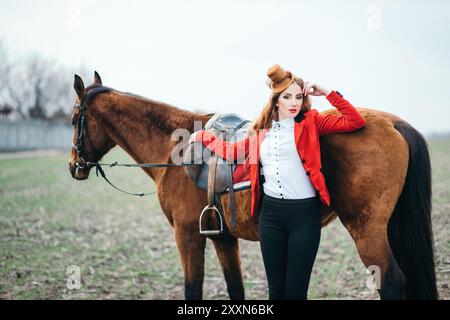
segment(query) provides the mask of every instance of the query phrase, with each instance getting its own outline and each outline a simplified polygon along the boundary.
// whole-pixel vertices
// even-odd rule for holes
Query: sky
[[[236,1],[170,0],[161,1],[47,0],[0,0],[0,35],[11,57],[19,59],[35,53],[76,70],[84,66],[93,73],[96,69],[100,74],[104,85],[168,103],[183,109],[205,112],[234,112],[248,119],[257,118],[271,93],[266,84],[267,69],[274,64],[278,64],[307,81],[318,83],[330,89],[339,90],[354,106],[377,109],[395,114],[407,121],[424,134],[450,132],[450,1],[362,0],[255,1],[247,0]],[[313,97],[313,107],[321,111],[333,108],[324,97]],[[93,82],[91,76],[85,83]]]

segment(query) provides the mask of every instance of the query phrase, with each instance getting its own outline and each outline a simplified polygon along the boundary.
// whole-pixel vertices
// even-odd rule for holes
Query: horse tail
[[[391,248],[400,268],[403,272],[406,279],[405,295],[406,299],[438,299],[436,283],[433,236],[431,214],[432,207],[431,168],[428,145],[423,135],[405,121],[397,121],[394,125],[395,129],[402,135],[409,145],[409,160],[407,173],[404,186],[388,225],[388,237]]]

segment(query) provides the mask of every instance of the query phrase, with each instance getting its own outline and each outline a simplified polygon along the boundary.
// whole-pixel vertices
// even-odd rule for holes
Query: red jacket
[[[294,129],[295,140],[297,145],[297,150],[306,172],[319,195],[322,203],[328,206],[330,205],[330,198],[329,194],[322,171],[319,136],[332,133],[338,133],[354,131],[364,126],[366,121],[353,106],[336,91],[333,91],[326,97],[333,106],[337,108],[341,115],[324,115],[319,113],[316,109],[312,109],[304,114],[304,118],[299,122],[295,122]],[[233,175],[233,183],[251,180],[251,217],[255,216],[259,211],[262,189],[262,184],[260,172],[260,146],[268,130],[262,130],[256,135],[249,135],[244,139],[235,143],[229,143],[217,138],[209,132],[202,130],[200,134],[195,134],[195,140],[200,141],[210,150],[214,152],[221,157],[228,160],[235,160],[241,158],[242,153],[245,153],[245,162],[237,165]]]

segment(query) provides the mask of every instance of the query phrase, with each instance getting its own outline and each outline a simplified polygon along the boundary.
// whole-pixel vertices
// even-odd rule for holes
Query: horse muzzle
[[[81,163],[76,160],[69,162],[69,170],[73,178],[77,180],[85,180],[89,177],[90,167],[85,163]]]

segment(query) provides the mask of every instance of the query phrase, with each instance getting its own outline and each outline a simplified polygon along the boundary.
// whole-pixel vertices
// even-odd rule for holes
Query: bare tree
[[[11,66],[9,60],[9,58],[7,54],[6,48],[2,39],[0,39],[0,105],[4,105],[4,106],[8,104],[8,95],[7,84],[9,79]]]
[[[73,75],[68,68],[58,65],[54,62],[44,59],[38,56],[34,56],[23,63],[16,64],[13,69],[11,78],[8,85],[8,91],[14,106],[21,114],[27,114],[32,118],[37,118],[44,119],[57,110],[61,108],[65,110],[73,104],[74,98],[71,82]]]
[[[18,60],[13,63],[9,59],[5,45],[0,37],[0,106],[6,106],[15,110],[23,117],[46,119],[50,116],[54,119],[62,119],[64,114],[69,116],[75,97],[74,91],[72,89],[73,73],[87,74],[87,67],[83,65],[77,68],[75,72],[66,66],[60,65],[54,61],[45,59],[38,55],[31,56]]]
[[[8,94],[10,98],[12,106],[22,115],[25,117],[28,110],[34,107],[40,108],[42,92],[39,81],[42,75],[38,74],[42,68],[37,56],[31,60],[27,61],[21,61],[14,64],[10,71],[9,81],[8,81],[7,86]]]

